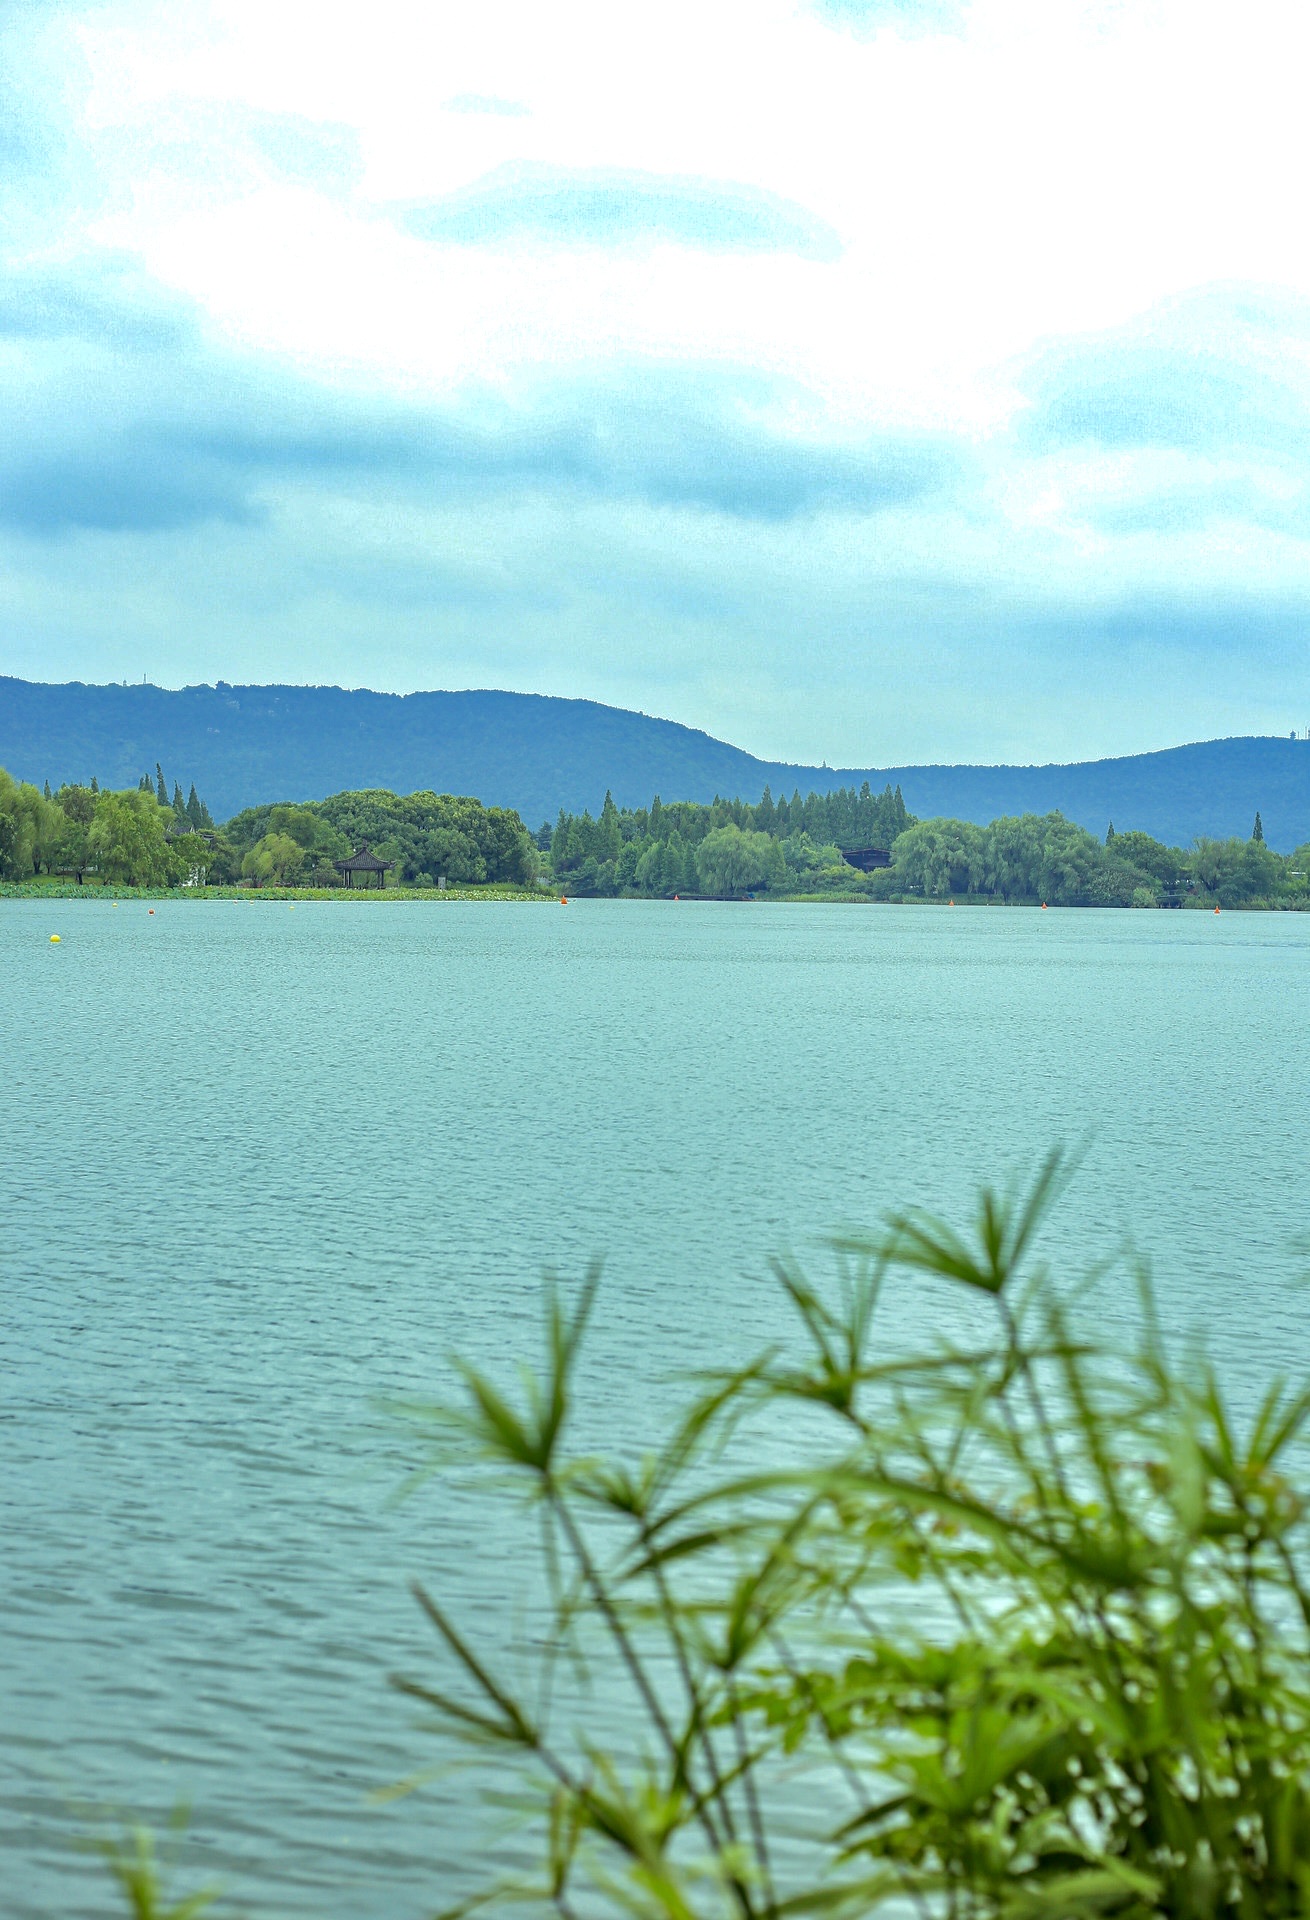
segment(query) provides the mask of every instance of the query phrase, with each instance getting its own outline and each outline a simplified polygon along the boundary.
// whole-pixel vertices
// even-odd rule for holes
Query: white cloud
[[[10,453],[9,633],[40,633],[65,671],[89,670],[132,632],[195,636],[163,678],[266,671],[407,685],[468,677],[657,706],[780,755],[856,759],[1076,752],[1149,744],[1162,722],[1213,732],[1310,696],[1296,625],[1310,596],[1309,451],[1296,438],[1309,281],[1300,5],[1271,0],[1240,18],[1213,0],[991,0],[893,7],[889,0],[672,0],[656,11],[582,0],[435,10],[426,0],[325,1],[309,17],[299,0],[124,0],[112,6],[29,8],[11,71],[39,76],[14,119],[29,170],[2,205],[13,258],[85,268],[108,249],[195,307],[190,432],[240,388],[313,409],[388,407],[400,421],[459,416],[474,389],[514,412],[547,390],[597,429],[579,473],[576,432],[555,473],[510,460],[423,499],[394,463],[273,461],[256,486],[225,451],[189,446],[172,519],[160,475],[132,466],[135,500],[107,495],[132,463],[84,440],[35,487]],[[797,480],[777,451],[787,433],[806,453],[912,444],[950,445],[951,485],[913,487],[891,508],[872,482]],[[588,245],[562,245],[505,199],[515,181],[587,189]],[[398,226],[396,204],[466,207],[498,181],[497,229],[464,246],[437,219],[422,234]],[[706,244],[708,210],[727,181],[752,215],[751,250]],[[643,244],[596,200],[595,183],[645,183]],[[606,379],[647,367],[623,424],[594,405]],[[767,434],[739,433],[744,374],[769,393]],[[672,372],[738,397],[690,414]],[[758,504],[790,485],[803,505],[771,514]],[[797,252],[806,219],[834,243]],[[1216,282],[1275,293],[1196,297]],[[49,311],[76,316],[76,277]]]
[[[1175,3],[1116,10],[1052,0],[975,0],[959,33],[851,39],[804,10],[763,0],[672,0],[660,10],[614,9],[583,0],[440,11],[412,0],[316,9],[312,35],[299,6],[216,0],[210,8],[140,14],[137,32],[94,19],[81,35],[93,77],[85,124],[100,140],[114,126],[137,142],[112,154],[109,167],[131,173],[131,201],[108,229],[114,242],[139,250],[157,273],[216,305],[226,324],[302,354],[372,360],[383,379],[414,356],[402,303],[369,297],[380,264],[377,203],[454,194],[499,165],[611,169],[735,180],[810,208],[844,237],[848,256],[828,274],[796,278],[783,260],[764,296],[747,263],[700,281],[668,262],[672,298],[601,260],[569,268],[570,297],[562,300],[549,259],[488,286],[469,262],[442,258],[427,276],[402,252],[395,270],[414,279],[411,304],[461,313],[480,331],[489,302],[510,313],[495,350],[568,356],[602,326],[617,343],[648,350],[660,325],[674,353],[684,346],[677,315],[693,299],[703,347],[784,363],[861,404],[935,404],[1044,332],[1108,325],[1181,288],[1219,278],[1281,280],[1310,290],[1310,241],[1297,205],[1305,157],[1297,58],[1303,17],[1275,0],[1235,31],[1230,7]],[[211,180],[181,191],[172,163],[151,161],[151,134],[200,100],[247,118],[253,110],[354,129],[365,165],[363,192],[329,219],[243,181],[217,206]],[[433,110],[459,96],[534,103],[530,119]],[[271,268],[268,230],[284,232],[304,299]]]

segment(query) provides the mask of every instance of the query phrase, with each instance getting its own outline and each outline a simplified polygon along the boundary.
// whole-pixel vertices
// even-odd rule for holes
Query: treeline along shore
[[[550,855],[554,880],[578,894],[818,897],[896,901],[946,900],[1110,907],[1310,907],[1310,844],[1282,857],[1267,847],[1258,813],[1249,839],[1198,839],[1187,849],[1169,846],[1140,831],[1116,832],[1111,822],[1103,841],[1057,813],[1001,817],[985,827],[950,818],[917,820],[907,812],[899,788],[876,793],[864,787],[774,801],[767,788],[758,805],[719,800],[710,805],[652,803],[649,809],[619,810],[609,798],[598,817],[561,813],[555,827],[537,836]]]
[[[277,804],[243,811],[218,827],[193,786],[185,802],[176,782],[171,800],[161,767],[152,779],[144,774],[136,788],[102,792],[96,780],[44,790],[18,783],[0,768],[0,879],[12,887],[60,883],[116,888],[353,891],[357,878],[420,892],[444,888],[536,889],[543,863],[518,814],[467,798],[421,792],[404,797],[383,791],[343,793],[313,804]],[[376,869],[362,874],[341,869],[365,848],[371,849]]]
[[[0,882],[8,893],[55,886],[344,893],[362,877],[385,892],[546,891],[600,897],[994,902],[1059,906],[1304,908],[1310,906],[1310,843],[1283,857],[1267,846],[1258,812],[1248,839],[1197,839],[1188,848],[1172,847],[1140,831],[1107,829],[1104,841],[1056,813],[1002,817],[984,827],[958,819],[914,819],[897,787],[874,793],[868,785],[775,800],[767,788],[758,804],[720,798],[708,804],[654,800],[649,807],[619,809],[609,794],[598,814],[562,812],[531,835],[517,812],[460,796],[366,790],[308,803],[276,803],[244,810],[219,826],[192,783],[186,799],[158,765],[133,788],[103,791],[96,780],[42,790],[0,772]],[[356,865],[367,848],[367,872]]]

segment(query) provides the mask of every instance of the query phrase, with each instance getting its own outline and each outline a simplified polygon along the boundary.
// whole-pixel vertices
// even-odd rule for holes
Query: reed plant
[[[217,1896],[214,1889],[201,1889],[175,1898],[170,1888],[170,1863],[161,1856],[154,1834],[149,1828],[134,1824],[97,1840],[94,1844],[103,1857],[131,1920],[198,1920],[209,1909]],[[180,1811],[171,1824],[172,1838],[185,1826],[185,1814]]]
[[[526,1800],[534,1815],[536,1869],[489,1879],[464,1906],[551,1905],[564,1920],[629,1913],[655,1920],[769,1920],[911,1913],[960,1920],[1075,1920],[1096,1915],[1214,1920],[1310,1914],[1310,1596],[1302,1451],[1310,1394],[1277,1381],[1239,1419],[1213,1367],[1170,1357],[1145,1280],[1128,1331],[1109,1337],[1038,1262],[1034,1239],[1061,1177],[1054,1157],[1027,1190],[984,1191],[966,1232],[910,1211],[870,1239],[839,1242],[830,1288],[785,1261],[775,1271],[794,1313],[795,1339],[695,1385],[683,1414],[650,1455],[601,1457],[575,1440],[578,1364],[596,1284],[548,1297],[544,1363],[512,1393],[468,1365],[452,1403],[409,1411],[430,1471],[491,1477],[490,1498],[525,1497],[540,1514],[547,1617],[533,1622],[531,1658],[480,1642],[425,1588],[416,1594],[438,1642],[439,1667],[395,1682],[427,1711],[440,1743],[483,1771],[488,1796]],[[957,1288],[983,1308],[960,1315],[971,1332],[907,1357],[885,1331],[891,1288]]]

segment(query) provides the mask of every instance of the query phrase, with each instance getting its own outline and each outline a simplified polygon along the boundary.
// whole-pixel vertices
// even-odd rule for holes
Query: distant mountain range
[[[172,691],[150,686],[46,684],[0,677],[0,766],[35,783],[98,779],[102,787],[133,784],[160,761],[168,782],[195,783],[217,818],[272,799],[314,799],[350,787],[449,791],[516,808],[532,828],[564,808],[597,810],[608,788],[620,805],[645,805],[653,797],[710,801],[716,794],[757,800],[767,782],[775,796],[869,782],[876,790],[899,783],[912,813],[952,815],[984,823],[1001,814],[1058,809],[1090,830],[1141,828],[1178,845],[1198,835],[1248,835],[1258,808],[1269,844],[1283,851],[1310,840],[1310,743],[1275,737],[1237,737],[1116,759],[1046,766],[915,766],[842,769],[767,762],[687,726],[592,702],[496,691],[390,694],[326,687],[216,685]]]

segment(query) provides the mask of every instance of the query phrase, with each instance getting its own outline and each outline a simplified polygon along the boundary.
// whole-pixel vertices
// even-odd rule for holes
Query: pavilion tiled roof
[[[367,842],[363,842],[354,855],[342,860],[338,860],[333,863],[336,870],[342,872],[358,871],[379,872],[391,870],[393,863],[381,860],[370,850]]]

